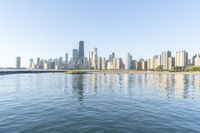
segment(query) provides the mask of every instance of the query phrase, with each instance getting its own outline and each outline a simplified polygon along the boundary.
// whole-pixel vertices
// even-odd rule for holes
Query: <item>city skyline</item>
[[[122,57],[118,56],[114,51],[110,53],[112,54],[107,53],[107,56],[102,56],[96,53],[100,53],[97,47],[94,47],[92,51],[91,48],[87,54],[85,51],[85,46],[87,46],[83,40],[80,40],[77,46],[77,47],[72,49],[71,55],[69,53],[61,54],[63,55],[58,57],[42,58],[38,56],[36,57],[32,57],[25,60],[29,60],[25,63],[29,64],[27,66],[23,66],[22,64],[24,57],[16,56],[15,61],[15,66],[1,67],[2,68],[32,68],[32,63],[39,64],[40,60],[45,61],[52,60],[52,61],[56,60],[60,60],[61,64],[63,63],[61,62],[66,62],[66,64],[70,63],[70,61],[74,61],[79,64],[84,62],[84,59],[90,62],[90,67],[97,69],[103,69],[100,67],[98,67],[98,60],[99,56],[101,59],[101,63],[102,61],[106,62],[106,67],[108,62],[113,62],[114,59],[120,59],[122,63],[125,70],[132,69],[134,69],[129,66],[132,61],[147,63],[146,64],[141,64],[141,68],[144,70],[147,69],[148,65],[149,65],[149,69],[152,68],[152,69],[156,67],[152,66],[151,67],[148,63],[151,60],[160,60],[160,63],[157,62],[159,61],[156,61],[156,64],[159,64],[164,68],[162,69],[168,70],[172,68],[169,68],[169,64],[172,65],[172,60],[174,62],[174,66],[188,66],[192,65],[193,62],[193,65],[195,61],[195,57],[200,57],[200,52],[196,53],[188,54],[187,50],[178,50],[174,53],[168,50],[164,50],[149,57],[145,58],[140,57],[136,59],[137,58],[133,58],[132,53],[128,52]],[[180,58],[182,52],[185,52],[186,54],[184,58],[185,62],[184,64],[176,63],[182,59],[178,59],[178,57]],[[95,52],[95,60],[91,59],[92,57],[93,52]],[[196,63],[197,61],[200,65],[200,59],[197,59]],[[127,64],[123,63],[128,61],[129,63],[128,67]],[[35,69],[40,69],[36,67],[35,67]],[[189,63],[190,60],[190,65]],[[75,67],[70,67],[73,68]]]
[[[34,62],[34,58],[30,58],[29,61],[29,67],[21,67],[21,57],[17,56],[16,59],[16,67],[14,68],[21,69],[19,68],[40,69],[52,69],[61,70],[80,69],[84,69],[105,70],[154,70],[158,71],[162,70],[177,71],[181,71],[191,67],[200,67],[200,55],[199,53],[193,54],[192,58],[188,58],[188,52],[185,50],[177,50],[175,54],[175,56],[173,56],[171,51],[167,50],[168,51],[163,51],[145,59],[143,58],[136,59],[132,57],[132,55],[128,52],[126,53],[125,58],[117,56],[114,51],[106,57],[104,57],[98,54],[98,48],[94,47],[88,54],[88,56],[85,56],[85,43],[82,39],[78,44],[78,49],[75,48],[71,50],[73,54],[71,56],[67,53],[65,53],[65,57],[61,56],[56,58],[42,59],[44,58],[38,57]]]
[[[90,0],[86,2],[80,0],[70,1],[61,0],[59,1],[37,1],[27,1],[21,0],[17,1],[13,0],[2,0],[0,3],[0,30],[0,67],[14,67],[16,55],[22,57],[22,66],[28,66],[29,58],[35,57],[39,57],[47,59],[51,57],[55,58],[56,57],[64,56],[63,53],[68,53],[72,55],[71,49],[77,47],[77,40],[84,40],[87,45],[85,47],[85,53],[87,53],[94,47],[99,48],[99,55],[106,57],[108,53],[115,52],[117,56],[125,58],[125,53],[130,52],[134,59],[144,58],[145,59],[161,51],[170,50],[173,54],[178,50],[187,50],[191,59],[194,53],[199,53],[200,49],[200,40],[198,35],[200,34],[200,18],[198,17],[200,13],[199,7],[200,1],[193,0],[189,1],[171,0],[166,1],[152,0],[153,1],[144,0],[138,1],[126,0],[121,3],[120,1],[112,0],[108,1],[104,0],[100,1],[102,2]]]

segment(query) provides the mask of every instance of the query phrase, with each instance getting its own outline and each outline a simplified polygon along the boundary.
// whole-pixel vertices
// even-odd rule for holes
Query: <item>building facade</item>
[[[84,58],[84,41],[80,41],[79,44],[79,58],[82,59]]]
[[[170,57],[168,58],[169,66],[168,70],[172,70],[175,66],[175,58],[174,57]]]
[[[194,66],[199,67],[200,67],[200,54],[196,54],[195,58],[194,59]]]
[[[180,51],[177,51],[176,53],[175,62],[175,66],[178,67],[187,67],[188,65],[188,53],[184,50]]]
[[[21,68],[21,57],[16,57],[16,68],[19,69]]]
[[[161,65],[162,65],[164,70],[168,70],[169,69],[169,65],[168,58],[171,57],[171,52],[169,51],[165,51],[161,53]]]
[[[132,58],[131,54],[127,53],[125,59],[125,69],[128,70],[132,68]]]

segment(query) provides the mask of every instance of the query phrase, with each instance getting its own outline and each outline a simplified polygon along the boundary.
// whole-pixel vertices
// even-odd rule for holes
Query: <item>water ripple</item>
[[[77,75],[53,74],[21,74],[19,75],[4,75],[0,76],[0,132],[5,133],[38,133],[42,132],[51,133],[71,133],[75,132],[82,133],[125,133],[139,132],[146,133],[167,133],[176,132],[180,133],[185,132],[200,132],[200,102],[200,75],[169,74],[135,74],[131,75],[125,74],[109,74],[103,75],[99,74]]]

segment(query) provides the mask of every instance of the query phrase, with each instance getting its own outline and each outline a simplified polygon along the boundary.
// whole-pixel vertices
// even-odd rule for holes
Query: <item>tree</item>
[[[160,65],[156,67],[155,70],[158,71],[163,71],[164,70],[162,65]]]

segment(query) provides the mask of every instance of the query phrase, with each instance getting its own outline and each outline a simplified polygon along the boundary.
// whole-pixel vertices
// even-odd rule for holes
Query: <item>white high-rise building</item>
[[[125,59],[125,69],[128,70],[132,68],[132,56],[128,53],[127,52]]]
[[[171,52],[169,51],[165,51],[161,53],[161,64],[163,67],[163,69],[168,70],[169,69],[169,65],[168,58],[171,57]]]
[[[157,55],[153,56],[153,69],[155,69],[159,66],[161,65],[161,56],[160,55]]]
[[[45,60],[44,63],[44,69],[52,69],[52,62],[48,61]]]
[[[148,59],[147,62],[147,69],[150,70],[154,69],[154,60],[152,59]]]
[[[113,69],[113,65],[111,61],[108,61],[107,64],[107,69],[109,70]]]
[[[104,58],[102,58],[102,70],[105,70],[106,68],[106,59]]]
[[[177,67],[187,67],[188,65],[188,53],[184,50],[180,51],[178,51],[176,52],[175,65]]]
[[[98,70],[102,70],[102,58],[100,57],[98,57],[97,62],[97,68]]]
[[[94,48],[91,56],[91,66],[95,69],[97,69],[97,58],[98,60],[97,48]]]
[[[147,61],[143,60],[141,61],[142,69],[142,70],[146,70],[147,68]]]
[[[113,68],[113,69],[118,70],[123,68],[123,62],[121,58],[113,58],[112,64]]]
[[[168,60],[169,64],[169,68],[167,69],[172,70],[173,67],[175,67],[175,58],[173,57],[169,57]]]
[[[33,58],[32,57],[29,61],[29,68],[32,69],[33,69],[32,66],[34,62]]]
[[[200,67],[200,54],[197,54],[194,58],[194,66],[199,67]]]

